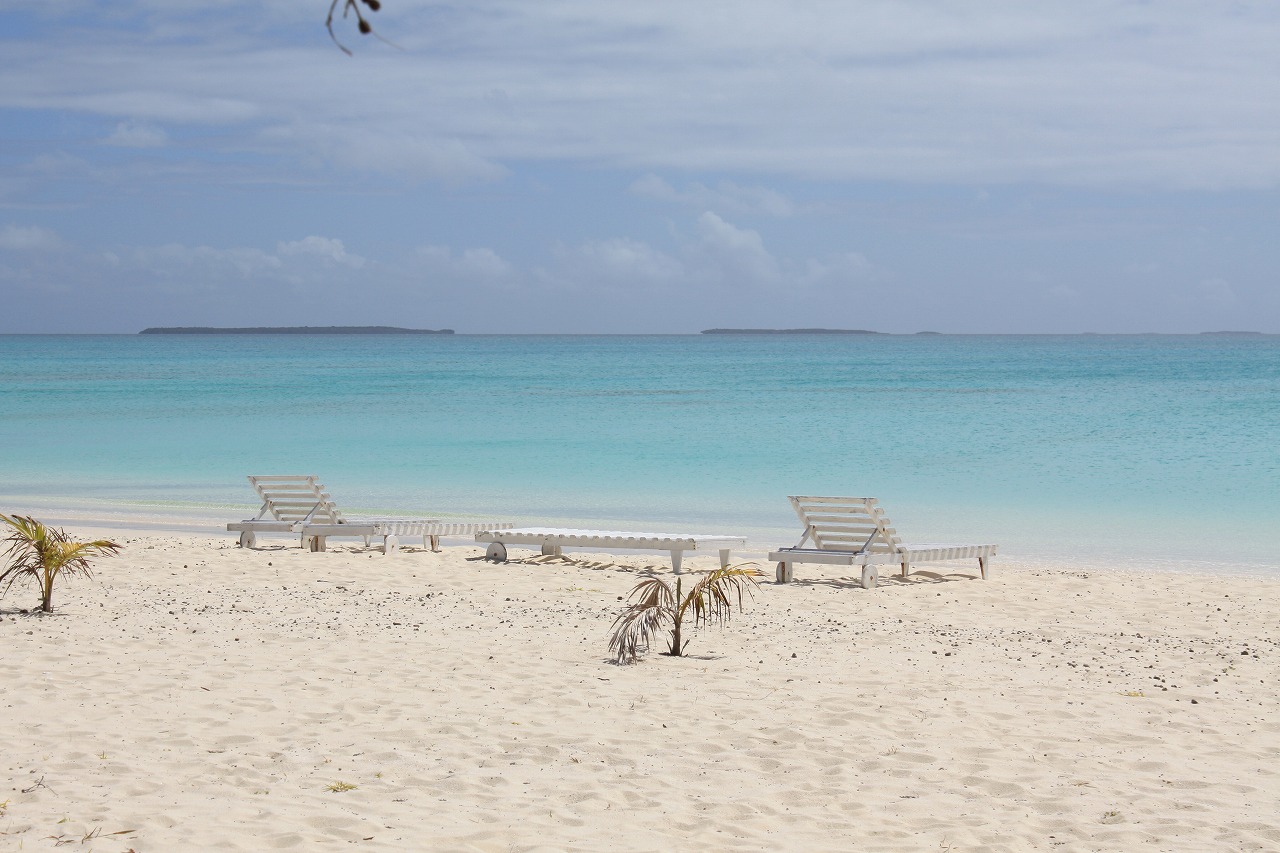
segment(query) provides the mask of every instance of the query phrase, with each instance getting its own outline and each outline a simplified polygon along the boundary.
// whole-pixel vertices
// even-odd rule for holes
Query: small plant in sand
[[[92,577],[89,558],[114,555],[121,547],[110,540],[77,541],[70,538],[64,530],[50,527],[30,517],[0,515],[0,521],[13,532],[3,541],[9,544],[2,556],[6,565],[0,572],[0,597],[7,594],[13,585],[20,580],[34,580],[41,589],[41,612],[51,612],[54,583],[60,575]]]
[[[326,790],[333,793],[340,793],[354,790],[359,786],[343,781],[337,781],[326,786]]]
[[[633,588],[628,597],[634,601],[615,619],[609,647],[619,664],[628,664],[636,661],[658,634],[668,630],[670,635],[667,654],[671,656],[682,656],[688,641],[683,639],[682,632],[687,620],[691,619],[695,628],[705,623],[724,624],[729,620],[735,606],[741,611],[745,595],[751,595],[760,573],[753,565],[746,565],[716,569],[703,577],[685,594],[682,589],[683,578],[677,576],[674,588],[665,580],[655,577],[644,579]]]

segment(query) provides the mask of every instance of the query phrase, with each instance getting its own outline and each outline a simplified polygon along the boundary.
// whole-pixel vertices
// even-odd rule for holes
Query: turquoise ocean
[[[758,549],[793,543],[800,533],[787,494],[875,495],[908,541],[996,541],[1008,559],[1141,567],[1206,568],[1280,576],[1280,336],[949,336],[945,335],[401,336],[288,335],[146,336],[0,336],[0,511],[90,517],[112,513],[196,518],[213,525],[257,510],[245,474],[316,473],[348,512],[496,518],[581,526],[744,534]]]

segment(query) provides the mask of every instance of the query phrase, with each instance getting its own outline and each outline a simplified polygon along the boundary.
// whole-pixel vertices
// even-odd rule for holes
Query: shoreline
[[[794,585],[763,584],[726,628],[695,630],[686,659],[650,654],[631,667],[608,661],[608,629],[630,587],[648,575],[671,578],[665,558],[644,554],[571,554],[563,560],[522,551],[505,565],[485,564],[478,546],[452,545],[437,554],[412,547],[389,559],[348,539],[314,555],[281,538],[258,550],[239,549],[231,536],[124,532],[122,555],[94,562],[96,580],[59,583],[52,618],[20,614],[37,599],[32,588],[16,589],[0,602],[7,684],[0,705],[10,723],[0,737],[10,776],[0,828],[9,844],[113,833],[139,853],[194,847],[231,849],[654,850],[681,844],[712,850],[1168,850],[1264,850],[1280,842],[1280,697],[1279,580],[1038,567],[1003,559],[987,582],[972,567],[928,565],[905,581],[886,575],[874,591],[816,567]],[[715,558],[696,557],[689,569],[706,570]]]
[[[0,495],[0,512],[31,515],[59,527],[234,537],[226,531],[226,523],[255,516],[257,504],[167,504],[160,502],[123,502],[111,499],[70,499],[54,496]],[[1082,570],[1192,574],[1227,577],[1280,579],[1280,561],[1264,562],[1224,556],[1220,559],[1100,549],[1088,554],[1088,548],[1097,544],[1084,542],[1080,553],[1071,553],[1059,545],[1032,550],[1005,546],[998,533],[990,538],[1002,545],[994,564],[997,569],[1007,560],[1026,567],[1050,568],[1067,566]],[[511,516],[501,512],[461,513],[435,513],[430,517],[462,521],[472,517],[511,520],[519,525],[690,533],[714,533],[745,536],[749,544],[740,552],[744,558],[761,562],[768,551],[796,543],[799,529],[748,525],[718,525],[714,531],[707,525],[621,518],[579,518],[550,515]],[[391,510],[348,509],[352,516],[420,518],[424,514]],[[473,544],[467,538],[446,537],[445,541],[455,546]],[[289,537],[277,537],[282,543]]]

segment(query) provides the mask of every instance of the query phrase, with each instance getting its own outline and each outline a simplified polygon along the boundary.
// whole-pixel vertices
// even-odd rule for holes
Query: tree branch
[[[358,20],[357,28],[362,35],[375,34],[371,25],[360,7],[362,3],[372,12],[378,11],[381,7],[381,0],[332,0],[325,24],[333,42],[349,57],[353,52],[338,40],[333,28],[334,16],[341,3],[343,19],[353,12]]]

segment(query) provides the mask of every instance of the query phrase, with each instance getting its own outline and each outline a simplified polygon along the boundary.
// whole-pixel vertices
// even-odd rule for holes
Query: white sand
[[[686,660],[653,654],[631,668],[609,663],[606,636],[625,594],[647,568],[670,575],[662,555],[532,557],[489,566],[477,547],[455,546],[438,555],[413,549],[390,559],[337,542],[328,554],[306,554],[282,539],[257,552],[238,549],[232,539],[116,532],[127,550],[99,563],[98,580],[60,585],[52,618],[18,614],[38,600],[31,587],[0,600],[0,849],[129,850],[263,849],[528,850],[1240,851],[1280,849],[1280,581],[1033,569],[1000,559],[986,583],[966,563],[864,591],[833,572],[785,588],[767,583],[729,628],[695,633]]]

